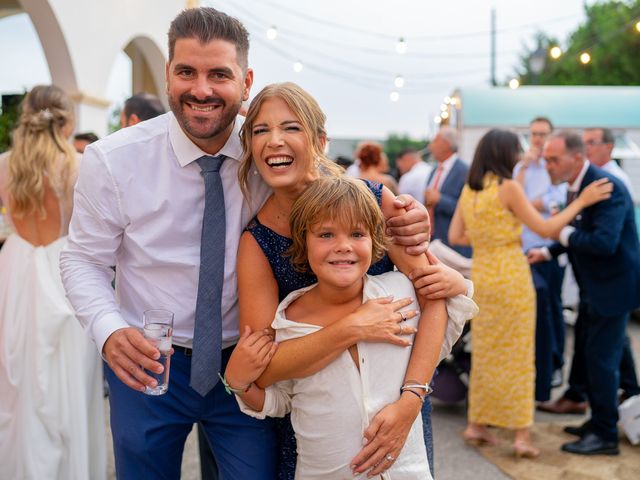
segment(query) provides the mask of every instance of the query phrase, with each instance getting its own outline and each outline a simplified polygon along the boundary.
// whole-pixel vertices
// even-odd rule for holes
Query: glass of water
[[[147,395],[161,395],[167,392],[169,380],[170,360],[174,314],[170,311],[162,309],[152,309],[144,312],[143,319],[144,337],[154,345],[160,352],[160,357],[157,361],[165,368],[160,374],[147,370],[146,373],[157,380],[157,386],[153,388],[147,386],[145,392]]]

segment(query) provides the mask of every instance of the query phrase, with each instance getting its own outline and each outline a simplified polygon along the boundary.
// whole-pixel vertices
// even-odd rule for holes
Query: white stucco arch
[[[144,91],[158,95],[164,102],[165,96],[165,66],[166,58],[164,52],[156,45],[152,39],[146,36],[136,36],[130,40],[126,46],[122,49],[132,60],[132,86],[133,94]]]
[[[110,103],[105,98],[108,79],[118,53],[124,49],[133,60],[134,91],[150,89],[164,100],[164,66],[166,59],[166,33],[172,19],[184,8],[195,6],[200,2],[192,0],[95,0],[87,4],[72,0],[0,0],[0,7],[10,14],[20,9],[29,15],[41,42],[49,68],[53,83],[65,89],[77,103],[77,130],[92,131],[103,137],[107,132],[107,109]]]

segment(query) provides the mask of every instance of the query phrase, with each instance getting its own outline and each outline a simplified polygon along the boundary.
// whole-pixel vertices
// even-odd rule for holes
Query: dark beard
[[[179,124],[191,137],[199,139],[209,139],[214,138],[222,133],[235,121],[242,104],[241,98],[238,103],[228,106],[222,98],[216,97],[208,97],[203,100],[198,100],[194,96],[187,94],[182,94],[177,101],[171,96],[168,97],[170,107]],[[183,108],[190,108],[186,106],[186,102],[198,105],[207,104],[218,104],[222,110],[220,118],[212,123],[208,129],[204,131],[200,129],[194,128],[198,121],[187,119],[183,112]],[[205,121],[210,123],[210,120]]]

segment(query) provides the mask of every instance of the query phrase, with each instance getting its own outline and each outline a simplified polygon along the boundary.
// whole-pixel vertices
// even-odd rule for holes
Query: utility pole
[[[491,67],[491,86],[497,86],[496,75],[496,11],[495,7],[492,7],[491,12]]]

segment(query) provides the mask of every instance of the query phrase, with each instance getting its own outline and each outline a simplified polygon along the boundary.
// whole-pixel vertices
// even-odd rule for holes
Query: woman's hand
[[[583,207],[587,207],[609,198],[613,189],[613,184],[606,178],[602,178],[597,180],[596,180],[583,189],[578,198],[583,203]]]
[[[422,407],[422,403],[415,395],[404,393],[399,400],[384,407],[381,411],[377,413],[364,433],[364,440],[365,446],[351,462],[351,466],[354,473],[361,473],[371,469],[368,473],[369,478],[378,475],[388,469],[399,455],[405,443],[411,427]]]
[[[394,243],[405,246],[406,252],[411,255],[421,255],[427,250],[430,239],[431,229],[429,215],[425,206],[416,200],[410,195],[403,194],[395,198],[394,205],[397,208],[404,208],[406,212],[400,215],[392,217],[387,220],[387,228],[386,233],[393,238]]]
[[[273,335],[270,329],[266,329],[252,333],[250,327],[246,326],[243,331],[237,344],[231,356],[225,371],[225,377],[228,384],[235,388],[242,388],[251,384],[260,377],[271,360],[276,351],[278,345],[274,340]]]
[[[467,294],[467,286],[464,277],[458,272],[452,268],[445,265],[438,260],[431,252],[427,251],[427,255],[430,265],[426,267],[413,270],[409,276],[412,281],[417,292],[422,296],[430,300],[449,298],[461,294]]]
[[[418,332],[416,328],[404,324],[404,320],[414,317],[419,313],[415,310],[399,311],[412,303],[412,298],[405,298],[395,301],[388,297],[369,300],[359,307],[351,314],[341,320],[347,322],[348,326],[357,330],[356,336],[360,341],[389,343],[401,346],[409,346],[413,344],[404,336]]]

